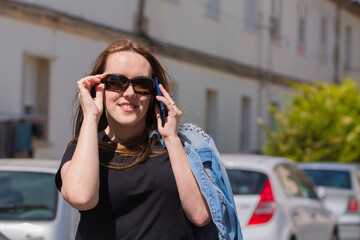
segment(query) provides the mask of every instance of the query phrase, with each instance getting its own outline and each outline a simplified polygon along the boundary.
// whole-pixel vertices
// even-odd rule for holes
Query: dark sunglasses
[[[131,80],[124,76],[119,74],[107,74],[100,82],[105,84],[105,89],[112,91],[118,92],[122,92],[125,91],[129,86],[131,82],[132,85],[135,93],[145,95],[152,94],[155,88],[155,82],[153,79],[142,77],[136,78]]]

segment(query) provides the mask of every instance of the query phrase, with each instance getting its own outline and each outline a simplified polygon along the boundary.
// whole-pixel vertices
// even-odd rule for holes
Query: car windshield
[[[55,218],[57,201],[57,191],[54,182],[54,174],[33,172],[7,171],[0,171],[0,220],[51,220]]]
[[[246,170],[234,169],[227,169],[227,173],[229,178],[233,194],[238,195],[243,195],[260,194],[261,191],[267,178],[268,177],[264,174],[259,172]]]
[[[337,188],[347,189],[351,189],[351,180],[349,171],[333,170],[311,169],[304,169],[302,170],[308,174],[308,175],[312,180],[316,186],[332,187]]]

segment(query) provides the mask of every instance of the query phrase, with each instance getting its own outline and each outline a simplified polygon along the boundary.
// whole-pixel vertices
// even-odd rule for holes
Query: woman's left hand
[[[160,114],[160,109],[158,105],[155,106],[155,114],[156,112],[158,130],[165,142],[167,138],[172,137],[177,137],[179,124],[180,124],[180,120],[182,115],[182,111],[177,107],[174,101],[171,97],[170,95],[161,84],[159,84],[160,90],[163,96],[156,96],[156,98],[159,102],[163,102],[167,110],[168,116],[165,117],[165,122],[164,126],[162,126],[162,122]]]

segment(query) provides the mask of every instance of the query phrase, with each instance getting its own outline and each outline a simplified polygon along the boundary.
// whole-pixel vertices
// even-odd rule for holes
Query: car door
[[[313,232],[308,230],[312,228],[312,219],[308,204],[302,195],[301,190],[301,186],[295,174],[291,165],[286,163],[276,165],[275,174],[279,180],[282,186],[282,188],[286,196],[284,204],[286,207],[288,214],[293,226],[293,232],[296,236],[296,240],[302,240],[317,239],[313,237]]]
[[[352,174],[353,175],[352,178],[352,189],[353,187],[352,191],[353,191],[356,198],[359,203],[360,203],[360,169],[357,167],[356,167]]]
[[[334,220],[330,212],[326,210],[322,203],[319,199],[311,181],[309,179],[303,172],[294,166],[291,166],[291,169],[294,175],[294,177],[298,179],[301,188],[301,192],[303,199],[303,203],[310,217],[309,223],[312,223],[306,228],[308,229],[309,239],[328,240],[331,236],[333,231],[334,225]]]

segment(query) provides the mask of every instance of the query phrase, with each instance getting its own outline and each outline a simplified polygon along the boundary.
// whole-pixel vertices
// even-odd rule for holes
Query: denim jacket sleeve
[[[194,124],[186,123],[179,126],[179,134],[186,152],[191,169],[200,188],[202,194],[206,200],[212,216],[212,222],[205,227],[197,228],[196,233],[196,239],[200,240],[204,239],[209,240],[213,239],[228,240],[242,240],[242,236],[231,187],[225,169],[223,165],[218,151],[212,138],[200,128]],[[160,135],[156,131],[150,134],[156,134],[161,143],[164,145]]]

